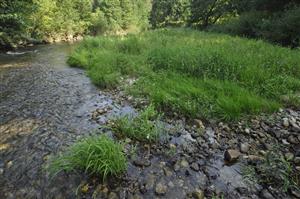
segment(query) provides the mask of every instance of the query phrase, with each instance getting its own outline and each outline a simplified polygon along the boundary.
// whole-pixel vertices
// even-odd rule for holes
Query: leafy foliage
[[[94,35],[106,33],[115,33],[119,31],[136,32],[148,28],[148,18],[151,6],[149,0],[66,0],[5,0],[0,2],[0,41],[3,46],[8,45],[10,41],[16,44],[21,43],[18,41],[26,40],[26,38],[32,38],[49,41],[56,40],[62,40],[69,39],[76,36],[90,33]]]

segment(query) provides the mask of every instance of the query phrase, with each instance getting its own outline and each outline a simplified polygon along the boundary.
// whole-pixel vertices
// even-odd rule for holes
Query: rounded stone
[[[243,153],[247,153],[248,152],[250,147],[248,143],[242,143],[240,147],[240,151]]]
[[[160,182],[160,183],[157,184],[155,188],[155,193],[158,195],[165,195],[167,191],[167,186],[164,184]]]

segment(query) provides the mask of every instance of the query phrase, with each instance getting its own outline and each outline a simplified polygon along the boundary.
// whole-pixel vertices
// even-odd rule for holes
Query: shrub
[[[120,144],[115,142],[106,136],[105,135],[97,137],[90,137],[76,143],[72,146],[63,154],[59,156],[54,158],[51,162],[49,166],[49,170],[52,175],[64,171],[68,172],[78,170],[82,170],[90,174],[94,174],[102,176],[103,180],[110,175],[116,176],[122,174],[126,169],[126,158],[123,152],[123,146]]]

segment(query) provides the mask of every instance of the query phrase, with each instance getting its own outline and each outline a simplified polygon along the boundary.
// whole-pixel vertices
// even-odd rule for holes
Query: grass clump
[[[123,152],[123,146],[119,143],[114,142],[114,141],[106,136],[102,135],[97,137],[90,137],[76,143],[72,146],[63,154],[59,156],[54,158],[51,162],[49,166],[49,170],[52,175],[56,174],[62,171],[70,172],[73,171],[80,170],[93,174],[102,176],[103,180],[108,176],[117,176],[121,174],[126,170],[127,166],[127,161],[125,156]]]
[[[86,69],[88,74],[96,85],[104,88],[117,87],[123,78],[139,78],[130,90],[135,95],[147,97],[158,108],[179,112],[189,117],[211,117],[228,120],[234,120],[245,116],[267,112],[272,112],[283,106],[299,106],[300,74],[300,52],[276,46],[264,42],[240,38],[219,34],[207,33],[185,29],[163,29],[143,33],[138,35],[130,35],[126,37],[109,37],[89,38],[82,42],[69,58],[69,63],[73,66],[80,66]],[[289,98],[285,96],[294,96]]]
[[[157,141],[159,139],[163,129],[161,125],[159,124],[161,115],[159,115],[152,105],[151,105],[146,108],[146,109],[142,111],[136,116],[128,115],[119,117],[112,122],[111,126],[112,130],[120,137],[127,137],[131,139],[136,140],[143,142],[149,142],[149,143]]]

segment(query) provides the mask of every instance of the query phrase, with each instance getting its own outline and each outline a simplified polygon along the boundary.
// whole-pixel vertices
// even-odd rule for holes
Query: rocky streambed
[[[46,167],[49,157],[60,152],[80,138],[94,134],[111,133],[106,127],[110,120],[117,115],[135,113],[147,105],[147,101],[131,97],[124,94],[121,89],[112,91],[101,91],[93,86],[82,70],[68,67],[65,62],[68,54],[72,47],[68,45],[50,45],[28,49],[28,53],[15,55],[0,55],[0,62],[0,182],[0,198],[200,198],[299,198],[300,194],[296,186],[290,186],[286,191],[281,189],[281,172],[274,172],[279,168],[269,169],[275,177],[270,180],[276,182],[263,182],[259,179],[266,176],[264,168],[266,158],[270,152],[281,153],[284,160],[275,158],[275,164],[287,163],[290,169],[289,177],[299,181],[300,165],[300,111],[295,109],[280,110],[272,115],[258,117],[230,124],[221,123],[214,121],[188,120],[175,114],[164,119],[165,132],[160,141],[154,144],[146,144],[127,139],[125,150],[128,157],[128,169],[126,173],[118,178],[111,178],[102,183],[100,176],[92,176],[82,173],[61,173],[53,178],[49,177]],[[252,172],[256,170],[257,176]]]

